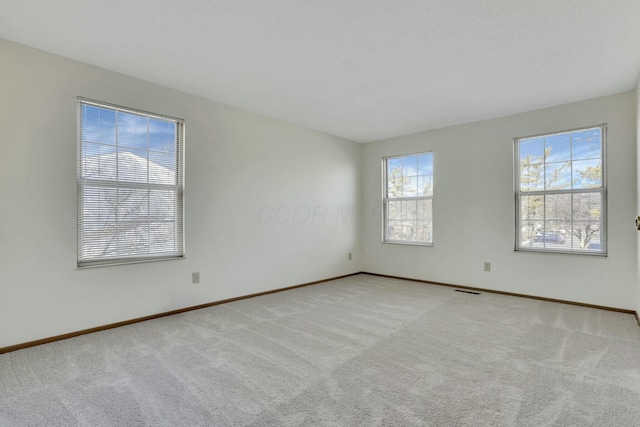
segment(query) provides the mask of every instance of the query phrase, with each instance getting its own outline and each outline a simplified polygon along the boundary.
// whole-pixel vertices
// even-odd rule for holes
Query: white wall
[[[638,299],[637,238],[632,226],[636,207],[635,94],[631,92],[498,119],[462,125],[368,144],[363,147],[363,243],[365,271],[593,304],[635,310]],[[608,122],[609,258],[583,256],[514,252],[513,137],[565,130]],[[435,175],[434,216],[434,248],[381,244],[381,157],[433,150]],[[492,272],[483,272],[483,261],[492,262]]]
[[[590,101],[361,145],[1,40],[2,74],[0,82],[0,127],[3,131],[0,146],[0,347],[6,346],[166,311],[360,271],[367,271],[630,309],[640,310],[637,252],[640,237],[630,228],[635,215],[640,175],[636,178],[636,148],[640,90]],[[77,95],[186,119],[186,256],[184,260],[76,270],[76,102]],[[603,258],[513,252],[512,137],[567,129],[608,122],[610,256]],[[433,150],[436,164],[435,247],[429,248],[381,244],[380,161],[382,156]],[[192,271],[201,271],[201,285],[190,284]],[[492,261],[492,273],[482,272],[483,261]]]
[[[15,344],[166,311],[360,271],[358,246],[361,148],[358,144],[227,106],[1,40],[2,76],[0,83],[0,159],[0,213],[0,348]],[[80,270],[76,270],[76,96],[80,96],[186,119],[186,259],[182,260]],[[190,284],[192,271],[201,272],[201,285]],[[347,261],[347,252],[354,252],[354,260]]]

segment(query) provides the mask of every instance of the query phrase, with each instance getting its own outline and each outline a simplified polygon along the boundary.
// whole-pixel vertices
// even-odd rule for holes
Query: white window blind
[[[515,146],[516,250],[570,253],[607,256],[607,191],[605,167],[606,124],[576,130],[514,139]]]
[[[82,267],[182,257],[184,253],[183,232],[183,149],[184,124],[183,120],[78,98],[78,266]]]
[[[429,152],[418,154],[383,158],[383,201],[384,219],[383,242],[392,243],[422,245],[433,245],[433,154]]]

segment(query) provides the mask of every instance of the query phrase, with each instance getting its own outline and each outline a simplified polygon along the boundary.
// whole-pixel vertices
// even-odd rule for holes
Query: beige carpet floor
[[[478,295],[456,292],[453,288],[361,275],[231,303],[0,355],[0,426],[500,426],[640,426],[640,329],[633,315],[488,293]]]

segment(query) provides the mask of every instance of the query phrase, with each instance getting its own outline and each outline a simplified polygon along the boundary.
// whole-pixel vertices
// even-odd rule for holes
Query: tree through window
[[[516,187],[516,250],[548,251],[607,255],[605,154],[606,124],[572,131],[515,139]]]

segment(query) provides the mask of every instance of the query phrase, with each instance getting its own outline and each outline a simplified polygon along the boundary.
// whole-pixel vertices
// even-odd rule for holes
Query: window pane
[[[417,233],[416,240],[424,242],[432,242],[432,228],[433,224],[432,213],[432,202],[431,198],[426,200],[417,200],[417,222],[416,220]]]
[[[402,186],[403,178],[394,176],[388,179],[388,197],[393,198],[397,198],[402,197],[403,191],[403,184]]]
[[[82,213],[84,222],[90,223],[93,227],[98,226],[103,223],[116,222],[117,194],[117,188],[101,187],[83,187],[83,208]]]
[[[149,190],[149,217],[150,221],[175,221],[178,207],[176,190]]]
[[[159,151],[175,155],[176,142],[177,138],[177,127],[175,123],[158,119],[150,118],[148,123],[149,125],[149,150]]]
[[[528,165],[522,164],[520,171],[520,181],[521,191],[537,191],[544,190],[544,164]]]
[[[433,196],[433,178],[430,174],[429,176],[418,176],[418,194],[416,194],[420,197],[425,196]]]
[[[430,153],[427,154],[422,154],[418,156],[418,175],[433,175],[433,155]]]
[[[572,166],[573,168],[573,188],[579,189],[584,188],[598,188],[602,186],[602,174],[601,159],[594,159],[592,160],[588,160],[574,161]]]
[[[102,108],[92,105],[82,104],[82,142],[90,142],[99,143],[105,145],[116,145],[116,113],[114,110]]]
[[[153,222],[149,224],[150,253],[170,253],[176,251],[176,237],[175,222]]]
[[[85,143],[82,149],[82,178],[101,180],[116,180],[116,166],[115,147],[106,146],[101,144]]]
[[[417,203],[416,199],[411,201],[402,201],[402,221],[415,221],[417,217]]]
[[[602,132],[600,128],[595,128],[586,130],[574,132],[572,134],[572,151],[574,160],[587,159],[600,159],[602,156]]]
[[[388,206],[388,219],[391,220],[401,220],[402,216],[402,202],[400,201],[389,201]]]
[[[389,219],[388,224],[387,236],[388,240],[397,241],[402,240],[402,222],[400,221],[394,220],[390,220]]]
[[[417,177],[413,176],[411,177],[403,177],[403,197],[414,197],[418,196],[418,181]]]
[[[402,158],[403,172],[402,170],[403,176],[417,176],[418,165],[417,161],[417,156],[407,156]]]
[[[571,188],[571,162],[564,162],[560,163],[545,164],[545,183],[546,181],[545,189],[550,190],[567,189]]]
[[[150,183],[163,184],[167,184],[172,185],[176,184],[176,159],[175,154],[160,153],[151,151],[148,153],[149,157],[149,162],[148,169]]]
[[[148,214],[148,197],[149,191],[145,189],[118,188],[118,212],[118,221],[146,221]]]
[[[417,216],[417,203],[416,199],[411,201],[402,201],[402,235],[401,239],[405,241],[414,241],[417,236],[417,226],[416,222]]]
[[[567,224],[570,224],[572,218],[571,213],[572,206],[571,205],[571,194],[554,194],[545,196],[545,219],[548,224],[555,224],[551,228],[547,227],[545,231],[557,231],[558,229],[565,228]]]
[[[85,187],[83,190],[83,205],[82,213],[83,217],[82,228],[82,243],[81,241],[82,251],[81,256],[84,258],[93,258],[117,255],[117,188],[101,187]]]
[[[403,159],[401,158],[390,158],[392,159],[388,159],[388,170],[390,175],[398,176],[402,176],[402,169]]]
[[[525,221],[520,221],[520,231],[519,229],[520,238],[519,244],[524,245],[533,246],[535,241],[534,239],[538,231],[542,230],[542,221],[530,220]]]
[[[91,259],[117,256],[118,241],[117,238],[117,221],[96,224],[89,222],[83,224],[83,244],[82,259]]]
[[[600,231],[602,219],[602,195],[599,193],[577,193],[573,195],[573,234],[576,239],[576,246],[580,249],[586,249],[593,239],[600,241]]]
[[[569,133],[564,133],[560,134],[552,135],[545,138],[545,163],[562,162],[571,160],[571,137]]]
[[[567,230],[571,230],[572,218],[571,194],[555,194],[545,196],[545,216],[544,229],[538,235],[538,240],[542,242],[547,246],[557,247],[562,245],[563,247],[568,243],[567,249],[570,249],[571,241],[567,242]]]
[[[537,221],[541,222],[544,218],[544,196],[540,195],[533,196],[520,196],[520,206],[521,214],[520,212],[521,219],[525,220]]]
[[[534,246],[539,247],[548,248],[557,250],[570,249],[570,246],[567,245],[566,233],[563,233],[559,230],[555,230],[556,226],[554,223],[545,223],[545,231],[537,232],[534,238]]]
[[[387,180],[388,192],[388,197],[395,198],[402,197],[404,186],[404,180],[402,176],[402,163],[401,159],[393,158],[395,159],[389,159],[387,164],[388,172]]]
[[[125,256],[146,255],[149,251],[149,226],[147,222],[127,221],[119,221],[118,240],[118,256]]]
[[[133,148],[147,150],[147,118],[141,115],[122,112],[118,112],[118,133],[117,137],[118,145]]]
[[[526,165],[544,163],[544,137],[537,137],[535,138],[529,138],[520,140],[519,148],[520,158],[520,163]]]
[[[125,182],[140,182],[144,183],[148,182],[147,171],[148,166],[147,163],[147,152],[144,150],[136,150],[130,149],[130,151],[123,152],[119,151],[118,154],[118,180]]]
[[[412,242],[417,240],[417,225],[415,220],[413,221],[403,221],[402,224],[403,228],[402,233],[402,240]]]

